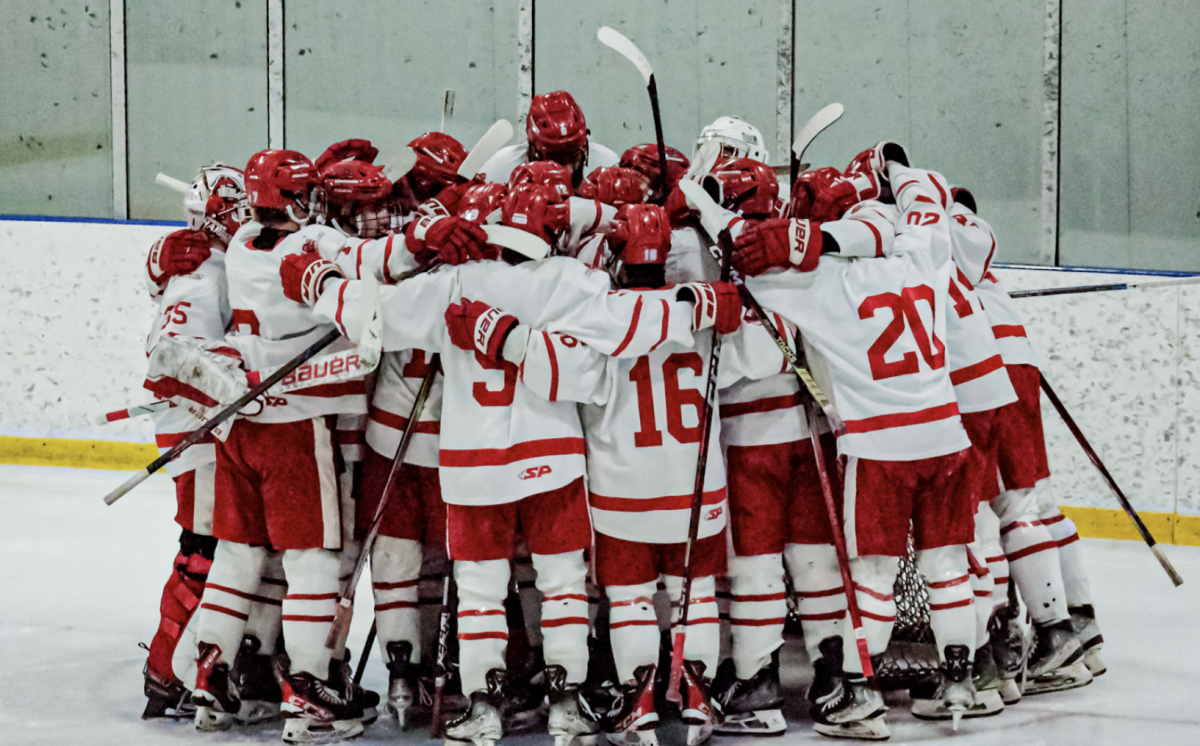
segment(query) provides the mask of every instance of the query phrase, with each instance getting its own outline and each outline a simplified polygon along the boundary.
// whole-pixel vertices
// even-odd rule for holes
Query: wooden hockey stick
[[[694,486],[690,510],[688,535],[685,546],[680,613],[673,639],[667,694],[668,702],[681,703],[680,687],[693,578],[692,567],[692,553],[698,538],[699,523],[703,507],[704,488],[717,390],[719,361],[722,338],[714,326],[712,333],[713,338],[703,407],[700,413],[699,449]],[[731,252],[724,252],[721,262],[721,280],[727,280],[730,273]],[[721,237],[728,239],[727,230]]]
[[[1089,443],[1079,427],[1051,386],[1044,375],[1040,375],[1040,386],[1091,462],[1097,469],[1125,512],[1133,521],[1139,533],[1173,583],[1177,587],[1183,583],[1183,579],[1169,561],[1130,502],[1103,463],[1095,450]]]
[[[444,690],[448,676],[449,634],[451,619],[453,592],[453,562],[449,560],[443,580],[443,591],[441,608],[439,614],[438,641],[435,665],[435,684],[431,716],[431,736],[436,739],[444,735],[442,717]]]
[[[653,70],[644,54],[624,35],[612,28],[605,26],[598,29],[597,36],[599,41],[627,58],[643,76],[651,103],[659,161],[662,199],[666,200],[668,181],[668,164],[655,76]]]
[[[1008,292],[1011,298],[1038,297],[1133,289],[1148,289],[1195,284],[1200,283],[1200,275],[1166,280],[1153,280],[1141,282],[1106,284],[1083,286],[1076,286],[1061,288],[1048,288]]]
[[[377,507],[349,582],[338,599],[335,616],[326,640],[326,648],[336,650],[348,631],[356,589],[379,532],[383,515],[390,497],[390,489],[396,478],[417,427],[440,364],[440,355],[436,353],[431,356],[428,368],[417,394],[395,455]]]

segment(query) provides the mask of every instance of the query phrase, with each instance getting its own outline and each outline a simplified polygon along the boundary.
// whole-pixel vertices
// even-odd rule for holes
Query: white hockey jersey
[[[949,222],[943,203],[924,172],[893,166],[892,177],[903,218],[896,225],[894,242],[875,251],[876,258],[851,259],[825,254],[811,273],[791,269],[750,278],[746,283],[760,303],[800,327],[813,375],[836,406],[847,428],[838,440],[839,454],[881,460],[904,461],[947,455],[969,447],[946,364],[946,309],[952,267]]]
[[[307,245],[329,260],[336,259],[346,239],[336,229],[326,226],[309,226],[286,236],[270,249],[257,249],[250,244],[263,230],[258,222],[246,222],[230,241],[226,257],[232,322],[226,341],[241,353],[247,370],[259,370],[286,363],[335,327],[328,321],[316,317],[308,307],[287,298],[283,293],[279,268],[285,256],[301,253]],[[255,422],[272,423],[300,421],[323,415],[342,414],[366,414],[365,383],[362,379],[319,385],[283,395],[267,397],[261,412],[251,417]],[[324,351],[329,352],[353,348],[349,340],[338,340]]]
[[[481,168],[480,172],[488,182],[507,183],[513,170],[518,166],[528,162],[527,154],[528,150],[526,141],[500,148]],[[619,155],[606,147],[595,142],[589,138],[588,160],[585,169],[585,175],[596,168],[615,166],[619,164]]]
[[[636,358],[618,359],[604,356],[570,336],[534,330],[529,335],[520,369],[522,383],[546,398],[580,401],[586,441],[591,512],[594,529],[606,535],[643,543],[679,543],[687,540],[700,437],[700,421],[711,356],[712,334],[699,334],[694,349],[670,342]],[[744,378],[759,379],[778,373],[784,357],[760,324],[745,322],[739,332],[723,337],[718,373],[719,387]],[[726,476],[720,447],[722,418],[714,417],[709,439],[699,539],[719,534],[727,522]]]
[[[420,349],[441,352],[444,373],[439,468],[444,500],[453,504],[476,505],[501,504],[565,486],[585,474],[584,441],[577,411],[572,403],[546,400],[518,384],[520,370],[512,363],[499,364],[451,344],[444,317],[446,307],[467,297],[510,312],[529,325],[570,334],[608,354],[633,357],[670,341],[691,347],[692,304],[674,300],[674,291],[649,294],[610,291],[609,277],[566,257],[553,257],[512,266],[499,262],[472,262],[454,267],[441,267],[391,287],[380,287],[384,318],[383,339],[384,350]],[[314,312],[355,336],[362,323],[358,307],[359,283],[345,280],[329,283]]]
[[[377,453],[391,459],[397,450],[430,361],[431,356],[422,349],[384,352],[380,363],[374,391],[370,403],[366,434],[367,445]],[[443,374],[437,373],[405,456],[404,463],[437,469],[443,388]]]
[[[231,317],[226,281],[224,246],[214,241],[211,255],[193,273],[171,277],[161,284],[148,277],[152,295],[157,287],[158,308],[146,341],[146,351],[148,358],[162,337],[177,336],[201,340],[222,340]],[[173,407],[154,414],[156,441],[160,454],[167,452],[189,433],[203,424],[185,408]],[[215,462],[215,441],[212,435],[193,446],[163,468],[169,476],[176,477],[203,465]]]

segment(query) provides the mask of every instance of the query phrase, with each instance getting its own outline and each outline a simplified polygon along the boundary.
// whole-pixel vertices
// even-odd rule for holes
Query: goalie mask
[[[778,180],[773,170],[763,162],[747,158],[718,162],[710,174],[704,178],[703,187],[718,204],[745,217],[773,217],[777,214]]]
[[[326,221],[347,235],[365,239],[371,239],[385,234],[390,230],[391,224],[389,201],[392,191],[392,184],[384,174],[382,167],[364,161],[348,160],[329,165],[324,169],[319,190],[314,195],[314,211],[323,213]]]
[[[697,159],[697,155],[707,142],[712,142],[719,148],[718,157],[732,159],[747,158],[766,164],[769,158],[769,154],[765,147],[762,134],[758,128],[737,117],[724,116],[718,118],[711,124],[703,128],[694,145],[692,157],[693,162]]]
[[[211,166],[203,167],[184,197],[183,202],[188,227],[193,230],[204,230],[213,238],[227,245],[242,223],[246,221],[249,217],[244,175],[242,171],[216,162]]]
[[[574,194],[571,172],[564,166],[554,161],[548,160],[538,160],[516,166],[510,176],[508,184],[509,188],[513,188],[526,184],[536,184],[550,186],[565,200]]]
[[[581,176],[582,169],[586,167],[588,155],[588,131],[583,112],[567,91],[558,91],[533,97],[526,121],[526,134],[530,160],[552,160],[569,168],[573,175]]]
[[[245,171],[245,181],[249,206],[259,212],[257,217],[261,220],[263,210],[274,211],[302,225],[306,224],[309,218],[309,205],[312,191],[318,182],[317,170],[312,161],[298,151],[269,149],[258,152],[250,158]]]

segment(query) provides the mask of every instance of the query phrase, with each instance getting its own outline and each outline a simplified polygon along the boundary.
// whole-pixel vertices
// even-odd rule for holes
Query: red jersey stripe
[[[632,340],[636,332],[639,321],[643,303],[643,299],[640,295],[635,302],[631,323],[625,336],[622,341],[612,354],[613,358],[619,356],[628,346]]]
[[[854,434],[871,432],[896,427],[910,426],[927,423],[958,416],[959,412],[957,402],[949,403],[913,412],[904,412],[884,415],[856,420],[847,420],[845,424],[847,433]]]
[[[558,389],[559,371],[557,359],[553,345],[553,341],[548,332],[542,331],[545,340],[551,375],[551,379],[548,399],[552,402],[556,402]]]
[[[372,405],[369,411],[370,419],[390,428],[401,431],[408,425],[408,418],[390,412],[376,406]],[[440,421],[417,421],[416,432],[420,434],[440,434]]]
[[[802,404],[801,394],[798,392],[793,394],[773,397],[768,397],[752,401],[728,403],[719,405],[720,418],[728,418],[760,413],[776,411],[797,407]]]
[[[1001,355],[995,355],[989,358],[979,362],[951,372],[950,377],[952,384],[957,386],[980,378],[1005,367]]]
[[[1023,326],[1019,325],[998,325],[991,328],[996,339],[1011,337],[1027,337],[1027,333]]]
[[[586,452],[584,438],[566,437],[529,441],[516,444],[507,448],[495,449],[450,449],[442,448],[439,454],[439,466],[446,467],[501,466],[532,458],[567,455],[582,455]]]
[[[693,497],[691,494],[651,498],[636,498],[614,497],[600,495],[593,492],[590,496],[590,502],[593,509],[615,512],[642,512],[662,510],[686,510],[690,508]],[[702,505],[717,505],[725,499],[726,489],[722,488],[704,493]]]

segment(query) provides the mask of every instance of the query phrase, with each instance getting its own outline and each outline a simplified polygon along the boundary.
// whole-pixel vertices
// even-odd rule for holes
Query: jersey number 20
[[[916,373],[920,370],[917,354],[910,350],[898,360],[888,361],[885,355],[909,327],[922,356],[931,369],[941,369],[945,364],[945,344],[932,332],[926,330],[917,307],[918,302],[923,301],[928,304],[932,317],[935,307],[935,297],[932,288],[926,285],[904,288],[901,294],[883,293],[866,298],[858,309],[860,319],[868,319],[885,309],[893,315],[890,322],[867,352],[873,379],[879,380]]]

